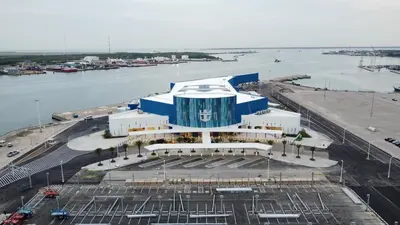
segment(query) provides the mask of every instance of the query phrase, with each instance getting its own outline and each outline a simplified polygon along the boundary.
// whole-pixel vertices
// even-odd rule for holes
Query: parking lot
[[[164,168],[164,159],[165,161],[165,168],[170,169],[224,169],[228,168],[232,169],[239,168],[247,168],[252,169],[267,168],[267,161],[265,157],[255,156],[208,156],[200,157],[202,156],[184,156],[180,157],[176,156],[170,156],[162,158],[121,168],[119,170],[129,171],[134,170],[151,170],[155,169],[158,170]],[[272,158],[270,164],[274,166],[289,168],[307,168],[307,167],[296,165],[278,161]]]
[[[57,201],[53,199],[42,199],[38,203],[36,200],[34,209],[36,213],[28,223],[43,224],[158,224],[178,223],[185,224],[207,223],[222,224],[306,224],[310,222],[314,224],[349,224],[354,220],[358,224],[378,224],[377,219],[365,212],[364,205],[355,205],[343,192],[339,186],[329,184],[319,185],[285,185],[253,186],[253,191],[248,193],[217,192],[216,187],[196,185],[167,186],[163,185],[142,187],[136,187],[117,185],[88,185],[82,186],[66,185],[60,191],[59,206],[70,211],[70,218],[66,220],[52,219],[48,211],[57,207]],[[270,215],[279,214],[281,218],[262,218],[264,214]]]

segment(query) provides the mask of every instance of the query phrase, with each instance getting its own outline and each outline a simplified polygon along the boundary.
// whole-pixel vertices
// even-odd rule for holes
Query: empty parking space
[[[49,207],[56,207],[55,201],[50,201],[46,204],[39,204],[35,211],[40,214],[31,219],[33,224],[37,220],[39,224],[148,224],[174,223],[189,224],[256,224],[331,224],[346,223],[350,221],[361,221],[361,216],[368,215],[361,206],[352,205],[350,199],[341,204],[338,200],[346,197],[339,186],[328,184],[311,185],[307,184],[290,185],[282,184],[258,185],[250,186],[253,191],[249,193],[218,193],[215,186],[190,185],[133,187],[119,186],[99,186],[95,185],[81,186],[66,185],[60,192],[60,207],[66,209],[70,212],[70,218],[66,220],[59,220],[51,218],[48,214]],[[346,217],[340,214],[346,210]],[[238,187],[247,185],[237,185],[229,187]],[[43,222],[47,217],[47,223]]]

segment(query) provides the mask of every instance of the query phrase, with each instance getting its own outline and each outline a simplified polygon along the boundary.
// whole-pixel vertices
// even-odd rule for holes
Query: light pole
[[[61,160],[60,162],[61,176],[61,180],[63,184],[65,182],[64,178],[63,165],[63,160]]]
[[[28,169],[28,176],[30,188],[32,188],[32,184],[31,173],[30,169]]]
[[[389,179],[391,174],[391,166],[392,160],[394,156],[392,156],[389,161],[389,165],[387,178]]]
[[[163,163],[164,167],[163,165],[164,169],[163,167],[164,173],[164,183],[166,180],[166,162],[164,158]]]
[[[60,209],[59,200],[59,196],[56,196],[57,208],[58,209]]]
[[[224,195],[220,195],[220,200],[221,214],[223,211],[223,201]]]
[[[370,151],[371,145],[370,141],[368,147],[367,158],[365,159],[370,160]]]
[[[24,196],[21,196],[21,204],[23,208],[24,206]]]
[[[187,206],[188,206],[187,210],[187,214],[190,214],[190,195],[185,196],[187,197]]]
[[[343,170],[344,162],[345,161],[341,160],[341,165],[340,174],[340,178],[339,183],[342,183],[343,179]]]
[[[38,119],[38,123],[39,127],[41,133],[42,132],[42,128],[40,115],[39,100],[35,100],[36,104],[37,115]]]
[[[369,207],[370,201],[370,194],[367,194],[367,205],[365,211],[367,212]]]
[[[49,189],[49,172],[46,172],[47,186]]]
[[[343,140],[342,142],[344,145],[345,141],[346,128],[344,128],[343,136]]]
[[[270,159],[268,156],[267,161],[267,178],[269,182],[270,179]]]

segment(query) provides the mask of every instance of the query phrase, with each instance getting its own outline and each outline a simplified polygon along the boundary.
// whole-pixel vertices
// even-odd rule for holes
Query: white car
[[[6,145],[6,141],[4,140],[0,140],[0,147],[2,147]]]
[[[10,141],[8,144],[7,142],[7,147],[13,147],[13,145]]]

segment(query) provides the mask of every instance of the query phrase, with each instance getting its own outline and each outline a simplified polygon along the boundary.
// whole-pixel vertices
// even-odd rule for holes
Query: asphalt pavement
[[[29,179],[25,178],[11,184],[0,189],[0,212],[5,211],[10,212],[16,210],[20,203],[20,197],[23,196],[27,199],[29,199],[37,193],[39,189],[47,185],[46,173],[49,172],[49,180],[50,184],[62,184],[61,179],[61,168],[58,166],[37,173],[31,176],[32,184],[32,188],[30,188]],[[64,180],[67,181],[79,171],[81,167],[101,160],[105,160],[111,158],[111,154],[104,154],[99,157],[95,152],[90,152],[73,159],[67,163],[63,164]],[[86,122],[82,121],[70,128],[57,135],[55,138],[61,144],[67,143],[69,136],[87,132],[91,132],[91,127],[107,124],[108,117],[98,118]],[[57,150],[59,145],[52,147],[47,151],[28,160],[23,163],[22,166],[51,153]]]
[[[392,159],[390,177],[388,178],[389,163],[391,156],[382,150],[373,145],[369,145],[367,141],[353,134],[344,128],[316,113],[302,106],[288,98],[279,92],[270,85],[266,85],[261,91],[261,93],[278,102],[291,111],[299,112],[304,119],[302,124],[308,126],[307,120],[310,119],[310,128],[327,135],[335,141],[328,149],[330,159],[339,161],[343,160],[344,170],[343,177],[345,184],[350,187],[366,201],[368,193],[371,197],[370,204],[373,209],[390,224],[400,220],[400,199],[395,197],[400,196],[400,162],[396,159]],[[335,169],[326,174],[328,179],[334,183],[339,182],[340,170]],[[366,160],[369,154],[370,159]]]

